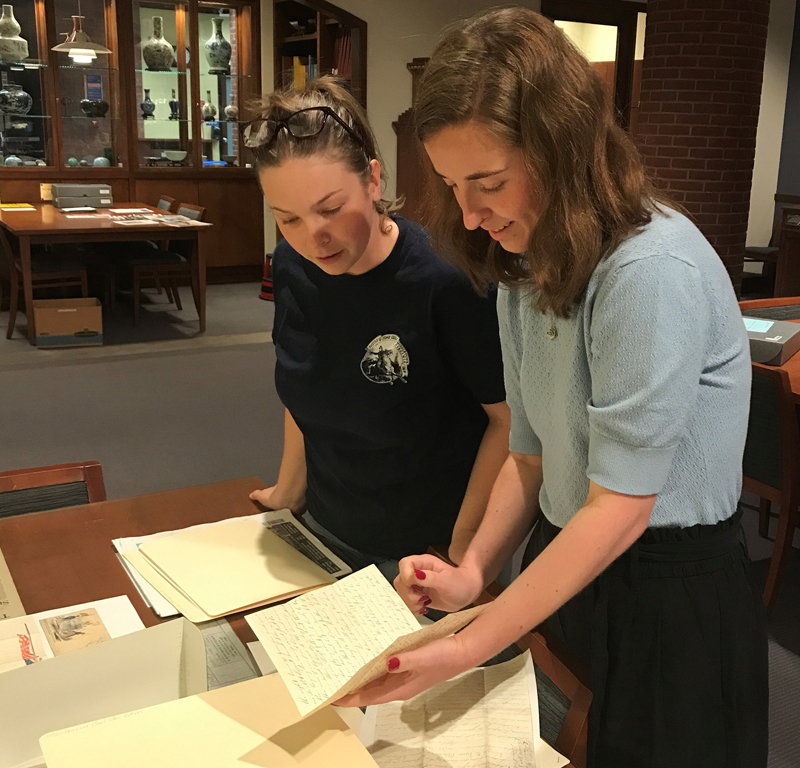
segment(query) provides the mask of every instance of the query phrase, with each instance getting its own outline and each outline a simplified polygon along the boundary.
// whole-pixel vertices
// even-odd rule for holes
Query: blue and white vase
[[[24,115],[28,113],[32,107],[33,101],[31,95],[24,91],[21,86],[14,83],[9,83],[0,90],[0,113],[11,115]]]
[[[20,36],[21,27],[15,18],[12,5],[4,4],[2,8],[2,16],[0,16],[0,60],[4,63],[12,63],[19,62],[27,58],[29,54],[28,42]]]
[[[209,74],[229,74],[229,69],[232,51],[230,42],[222,35],[222,26],[224,18],[220,16],[216,16],[211,19],[214,28],[211,36],[204,45],[205,54],[210,67]]]
[[[174,49],[170,43],[163,37],[163,17],[159,16],[153,16],[153,35],[147,42],[142,45],[142,53],[146,66],[149,71],[170,71],[175,57]]]
[[[157,105],[150,99],[150,89],[144,89],[145,98],[140,104],[143,119],[154,119],[154,113]]]

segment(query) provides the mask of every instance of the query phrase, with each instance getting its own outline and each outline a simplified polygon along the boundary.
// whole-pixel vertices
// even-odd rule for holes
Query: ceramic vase
[[[224,109],[224,113],[228,122],[234,122],[238,120],[239,114],[239,110],[235,103],[235,100],[233,96],[231,96],[230,102]]]
[[[27,41],[20,36],[21,27],[15,18],[12,5],[3,4],[2,9],[2,15],[0,19],[0,60],[4,63],[12,63],[21,61],[28,57],[29,53]]]
[[[13,83],[9,83],[0,90],[0,113],[11,115],[25,115],[30,111],[33,101],[31,96],[18,85]]]
[[[211,92],[210,89],[207,93],[207,99],[202,108],[202,113],[203,117],[206,122],[213,122],[216,116],[217,112],[216,108],[211,101]]]
[[[224,18],[220,16],[212,17],[213,30],[211,36],[204,45],[205,54],[210,67],[209,74],[228,74],[232,50],[229,41],[222,35],[222,26]]]
[[[94,118],[104,118],[109,108],[109,104],[104,100],[97,100],[83,99],[80,103],[81,109],[87,117]]]
[[[175,89],[172,89],[172,97],[169,103],[171,113],[168,120],[178,120],[181,118],[179,117],[180,103],[176,97],[176,93]]]
[[[94,159],[92,164],[96,167],[110,167],[110,162],[107,158],[103,156],[99,156]]]
[[[153,24],[153,35],[142,47],[142,54],[148,70],[153,71],[170,71],[175,57],[174,49],[170,43],[163,37],[163,18],[160,16],[154,16],[152,20]]]
[[[140,104],[143,119],[154,119],[154,114],[156,105],[150,98],[150,89],[144,89],[145,98]]]
[[[23,161],[18,157],[12,154],[6,157],[4,161],[4,166],[9,167],[19,167],[23,165]]]

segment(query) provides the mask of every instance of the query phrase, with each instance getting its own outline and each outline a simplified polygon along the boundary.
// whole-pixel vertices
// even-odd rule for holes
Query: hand
[[[450,612],[457,611],[474,601],[483,589],[482,575],[475,570],[453,566],[432,555],[419,555],[404,558],[399,562],[400,571],[394,582],[395,589],[413,613],[418,614],[427,612],[427,607]]]
[[[277,485],[261,490],[255,490],[249,496],[250,499],[256,501],[263,506],[270,510],[289,509],[297,516],[302,514],[305,510],[305,499],[290,499],[286,498],[281,494]]]
[[[419,649],[398,655],[388,660],[386,674],[355,692],[340,699],[333,704],[342,707],[366,706],[399,700],[406,700],[469,669],[474,665],[467,654],[459,634],[435,641]]]

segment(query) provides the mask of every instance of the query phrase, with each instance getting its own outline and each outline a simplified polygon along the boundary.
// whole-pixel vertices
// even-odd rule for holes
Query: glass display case
[[[41,166],[54,164],[52,122],[45,96],[46,92],[45,80],[47,59],[46,35],[37,23],[37,9],[33,2],[2,6],[0,21],[0,165],[6,167]],[[44,48],[43,61],[40,56]]]

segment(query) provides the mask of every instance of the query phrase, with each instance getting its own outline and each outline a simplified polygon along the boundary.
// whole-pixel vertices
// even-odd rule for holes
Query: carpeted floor
[[[208,334],[198,336],[193,308],[179,313],[158,306],[165,298],[156,296],[147,311],[163,315],[150,320],[180,331],[176,336],[147,335],[145,323],[134,333],[126,312],[114,314],[106,327],[116,342],[100,348],[47,351],[31,348],[19,333],[10,342],[0,341],[0,391],[2,395],[2,438],[0,442],[0,470],[92,459],[101,461],[110,499],[247,476],[274,482],[280,464],[283,410],[273,385],[274,351],[268,336],[272,321],[272,304],[257,300],[258,285],[209,286]],[[771,727],[770,768],[797,768],[800,764],[800,559],[795,551],[770,620]],[[761,578],[765,575],[772,544],[757,537],[755,511],[747,511],[744,522],[751,555]],[[0,313],[0,328],[8,317]]]

